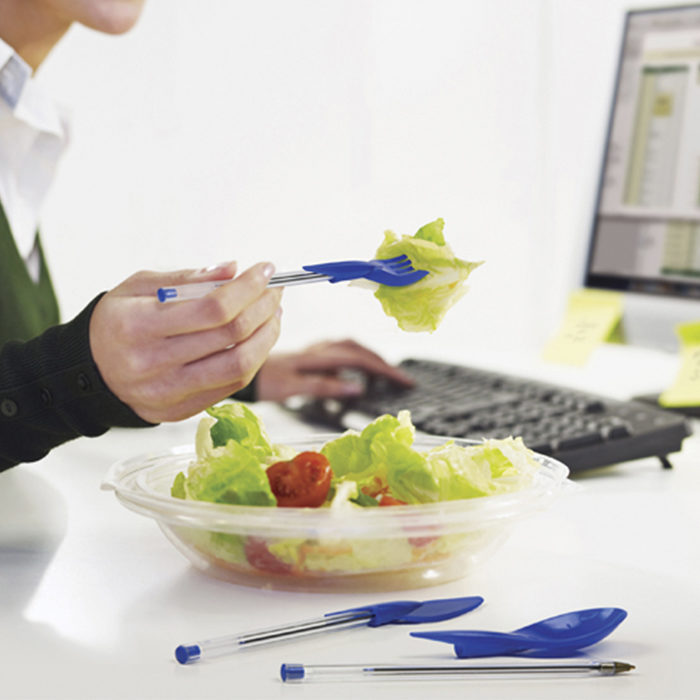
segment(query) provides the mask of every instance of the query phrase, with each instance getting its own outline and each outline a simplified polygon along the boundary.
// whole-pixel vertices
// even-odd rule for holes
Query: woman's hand
[[[246,386],[266,360],[279,335],[281,289],[267,289],[267,283],[274,270],[270,263],[259,263],[232,280],[236,272],[235,263],[228,263],[212,270],[167,273],[139,272],[106,294],[95,307],[90,324],[90,345],[97,367],[110,390],[144,420],[151,422],[173,421],[192,416]],[[195,282],[232,279],[202,298],[172,303],[160,303],[156,297],[157,288]]]
[[[401,386],[412,386],[413,380],[407,375],[383,360],[379,355],[351,340],[318,343],[301,352],[271,355],[259,371],[256,380],[257,398],[261,400],[282,401],[292,396],[337,397],[357,396],[365,390],[362,384],[342,376],[343,370],[358,370],[367,375],[386,377]]]

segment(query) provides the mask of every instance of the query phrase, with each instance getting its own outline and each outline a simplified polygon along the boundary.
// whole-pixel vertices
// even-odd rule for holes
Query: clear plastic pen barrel
[[[354,611],[342,614],[334,614],[285,625],[267,628],[238,635],[229,635],[195,642],[178,646],[175,651],[176,660],[183,665],[195,662],[201,659],[225,655],[254,646],[283,640],[288,638],[302,636],[326,630],[353,626],[366,623],[371,617],[370,613]]]
[[[549,674],[565,676],[576,675],[613,675],[634,669],[633,665],[622,662],[608,662],[544,664],[540,663],[526,664],[470,665],[463,664],[441,665],[348,664],[326,665],[310,665],[291,663],[282,664],[280,671],[281,679],[286,682],[338,681],[384,680],[431,680],[467,677],[481,675],[530,675]]]

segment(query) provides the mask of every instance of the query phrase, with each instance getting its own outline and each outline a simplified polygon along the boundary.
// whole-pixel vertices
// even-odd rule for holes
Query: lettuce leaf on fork
[[[399,236],[391,231],[385,231],[384,240],[377,250],[375,258],[386,259],[406,254],[411,260],[414,268],[427,270],[431,273],[414,284],[402,287],[379,285],[374,295],[381,303],[385,313],[396,319],[400,328],[405,331],[419,332],[424,331],[432,332],[436,330],[447,312],[468,290],[464,283],[470,274],[482,262],[467,262],[456,257],[443,235],[444,219],[438,219],[420,228],[414,236]]]

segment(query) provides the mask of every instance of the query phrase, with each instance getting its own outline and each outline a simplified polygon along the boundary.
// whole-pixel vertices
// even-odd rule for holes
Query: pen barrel
[[[364,624],[372,617],[371,613],[351,611],[347,613],[328,615],[280,626],[266,628],[242,634],[224,636],[178,646],[175,651],[176,659],[182,664],[190,664],[205,658],[227,655],[251,647],[285,640],[312,634],[319,632]]]
[[[172,287],[162,287],[157,290],[157,297],[160,302],[172,302],[200,298],[230,280],[223,280],[219,281],[209,281],[197,283],[189,283]]]
[[[178,286],[162,287],[157,290],[157,297],[160,302],[166,303],[200,298],[231,280],[220,280],[183,284]],[[268,283],[267,287],[293,286],[325,281],[329,280],[328,275],[318,273],[302,271],[279,273],[272,276]]]
[[[203,658],[207,659],[232,653],[240,648],[240,636],[227,636],[214,639],[200,641],[189,644],[179,645],[175,650],[175,656],[178,662],[183,665],[195,663]]]
[[[465,678],[469,676],[492,675],[502,676],[515,675],[537,676],[542,674],[567,676],[586,675],[613,675],[631,670],[635,667],[622,662],[595,662],[597,663],[517,664],[480,665],[468,664],[431,665],[362,664],[310,665],[288,663],[281,665],[280,674],[283,681],[297,683],[301,682],[330,681],[335,682],[373,680],[429,680]]]
[[[469,668],[464,666],[420,666],[379,664],[363,664],[309,665],[288,663],[281,666],[280,673],[283,682],[299,683],[304,682],[338,682],[392,680],[434,680],[456,678],[486,673],[482,667]]]
[[[280,273],[272,276],[268,283],[267,287],[290,286],[304,285],[306,284],[327,281],[329,280],[328,275],[317,273],[301,271],[286,273]]]

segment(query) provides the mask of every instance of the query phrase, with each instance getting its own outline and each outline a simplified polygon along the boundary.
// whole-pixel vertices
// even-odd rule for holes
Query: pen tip
[[[635,666],[629,663],[623,662],[614,662],[614,673],[618,673],[627,672],[635,669]]]

